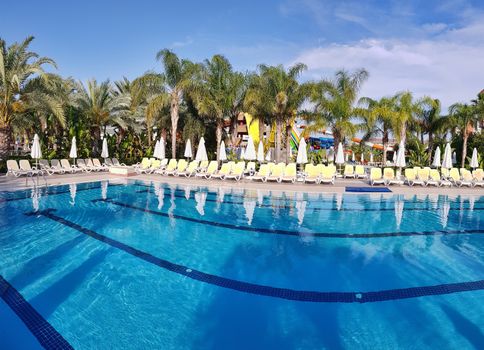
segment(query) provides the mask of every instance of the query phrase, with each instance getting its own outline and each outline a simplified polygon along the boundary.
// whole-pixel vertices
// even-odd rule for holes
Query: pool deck
[[[119,183],[126,183],[131,180],[154,181],[170,184],[174,184],[211,187],[215,188],[222,187],[243,189],[266,190],[286,192],[288,191],[303,192],[338,193],[353,193],[351,192],[345,192],[346,187],[369,187],[368,180],[356,179],[336,179],[335,185],[322,184],[286,183],[268,182],[264,183],[260,182],[245,180],[238,182],[231,180],[206,179],[156,175],[156,174],[132,176],[128,178],[115,175],[105,172],[93,172],[86,173],[55,175],[46,176],[44,181],[43,177],[37,178],[39,186],[51,185],[53,186],[73,183],[90,182],[105,180],[115,181]],[[407,195],[416,194],[445,194],[454,196],[462,194],[465,195],[484,195],[484,187],[478,187],[471,188],[467,187],[437,187],[433,186],[425,187],[419,186],[393,185],[389,187],[393,194],[403,194]],[[31,177],[26,181],[25,177],[16,178],[12,176],[0,176],[0,191],[10,191],[34,187]],[[385,187],[383,186],[375,186],[372,188]]]

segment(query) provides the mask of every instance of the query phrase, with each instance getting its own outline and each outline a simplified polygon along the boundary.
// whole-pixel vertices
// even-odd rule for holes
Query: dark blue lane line
[[[343,211],[347,212],[351,211],[356,212],[366,212],[389,211],[393,211],[396,209],[394,207],[390,208],[342,208],[338,210],[337,208],[329,208],[307,207],[308,210],[319,211]],[[260,207],[272,208],[289,209],[293,209],[295,205],[273,204],[259,204],[258,202],[257,206]],[[234,205],[242,205],[245,203],[242,201],[233,201],[225,200],[221,201],[217,199],[207,198],[206,197],[206,201]],[[404,207],[402,211],[436,211],[441,210],[438,208],[412,208]],[[449,210],[454,211],[469,210],[469,208],[451,207],[450,206]],[[134,191],[137,193],[151,193],[154,191],[149,189],[141,190]],[[181,194],[172,194],[177,198],[186,199],[185,195]],[[484,208],[476,207],[472,210],[484,210]],[[166,191],[164,193],[169,196],[172,195]],[[193,195],[190,195],[189,199],[194,199]],[[256,199],[256,197],[245,197],[247,198]],[[216,193],[207,193],[214,196]],[[174,192],[182,192],[181,190],[177,190]],[[286,201],[286,199],[281,199],[281,201]],[[309,203],[311,202],[307,201]]]
[[[0,275],[0,296],[4,301],[22,321],[45,349],[73,349],[73,348],[52,325],[41,316],[23,297],[11,284]]]
[[[170,214],[152,210],[120,202],[119,202],[109,198],[105,199],[96,199],[91,202],[103,202],[112,204],[126,208],[143,212],[150,214],[169,218],[173,218],[211,226],[226,228],[232,230],[238,230],[256,232],[260,233],[275,234],[302,237],[329,238],[374,238],[395,237],[418,236],[453,235],[474,234],[484,234],[484,230],[479,230],[475,229],[471,230],[440,230],[432,231],[410,232],[397,232],[375,233],[336,233],[314,232],[316,233],[284,230],[251,227],[198,219],[191,217],[174,214]]]
[[[221,287],[251,294],[273,297],[297,301],[314,302],[323,302],[364,303],[403,299],[460,292],[480,290],[484,289],[484,280],[428,286],[396,289],[370,292],[333,292],[305,291],[274,287],[244,282],[206,273],[162,259],[84,227],[54,214],[55,209],[48,209],[35,213],[29,213],[25,215],[41,215],[80,232],[108,245],[121,250],[144,261],[180,275],[202,282]]]
[[[30,195],[25,195],[21,197],[4,198],[0,198],[0,203],[16,201],[21,200],[30,199],[32,195],[28,194]],[[63,194],[70,193],[69,189],[66,190],[53,192],[46,191],[48,192],[42,193],[40,194],[45,197],[50,196]],[[100,189],[101,185],[97,186],[92,186],[92,187],[76,189],[76,192],[88,191],[91,190]],[[109,183],[108,188],[110,187],[123,186],[123,184],[110,184]]]

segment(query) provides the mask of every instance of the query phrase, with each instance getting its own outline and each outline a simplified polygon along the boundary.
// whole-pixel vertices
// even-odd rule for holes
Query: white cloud
[[[173,48],[178,48],[187,46],[193,44],[194,41],[193,40],[191,37],[187,37],[185,40],[181,41],[177,41],[173,42],[170,46]]]
[[[430,39],[367,39],[351,44],[333,44],[322,47],[305,49],[290,63],[301,62],[307,64],[309,68],[306,77],[310,79],[318,79],[322,77],[332,77],[335,71],[342,68],[350,70],[365,67],[370,73],[370,78],[363,86],[362,95],[376,98],[406,90],[414,92],[416,96],[428,95],[441,99],[443,106],[447,107],[454,102],[469,101],[484,87],[484,70],[482,69],[484,53],[484,21],[477,21],[463,28],[449,30]],[[441,26],[436,25],[435,27],[441,30]]]

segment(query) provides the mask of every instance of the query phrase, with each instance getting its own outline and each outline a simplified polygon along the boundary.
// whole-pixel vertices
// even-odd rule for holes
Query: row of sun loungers
[[[300,182],[320,184],[334,184],[337,176],[336,166],[319,164],[318,165],[306,164],[303,172],[298,172],[296,163],[268,163],[262,164],[257,172],[255,162],[225,162],[219,169],[217,161],[191,161],[171,159],[158,160],[153,158],[144,158],[141,162],[133,166],[138,174],[157,174],[167,176],[180,176],[227,180],[232,179],[239,182],[242,178],[253,181],[272,182]],[[402,185],[406,184],[410,186],[418,185],[425,186],[467,186],[471,187],[478,186],[484,187],[484,169],[477,169],[472,172],[464,168],[441,169],[441,173],[436,169],[415,167],[404,169],[404,176],[396,176],[394,168],[370,168],[369,181],[370,185]],[[106,158],[103,164],[97,158],[92,159],[78,159],[75,165],[70,163],[67,159],[55,160],[39,160],[38,167],[31,167],[29,160],[7,160],[8,173],[17,177],[23,175],[32,176],[38,174],[46,175],[98,171],[106,171],[113,166],[126,166],[115,158]],[[364,167],[360,165],[346,165],[342,175],[345,178],[364,179],[368,177]]]
[[[472,172],[464,168],[459,169],[455,168],[448,169],[444,169],[440,172],[436,169],[415,167],[405,169],[403,178],[396,176],[393,168],[384,168],[383,171],[379,168],[371,168],[370,173],[370,185],[375,185],[379,184],[388,185],[402,185],[406,184],[410,186],[418,185],[425,186],[435,186],[439,187],[444,186],[456,186],[460,187],[465,186],[471,187],[478,186],[484,187],[484,173],[483,169],[477,169]]]
[[[119,162],[116,158],[111,158],[113,159],[106,158],[104,163],[102,165],[99,159],[93,158],[95,159],[77,159],[76,164],[72,164],[66,159],[52,159],[49,164],[49,160],[41,159],[38,162],[38,166],[32,166],[28,160],[21,160],[18,162],[15,160],[7,160],[7,175],[11,174],[16,177],[23,176],[31,176],[39,174],[47,175],[83,172],[102,171],[108,171],[110,166],[123,166],[124,164]]]

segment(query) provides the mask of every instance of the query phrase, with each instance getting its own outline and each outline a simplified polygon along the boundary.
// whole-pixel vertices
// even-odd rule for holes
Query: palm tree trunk
[[[469,134],[468,134],[467,130],[465,130],[463,136],[462,156],[461,162],[461,166],[463,169],[465,165],[465,161],[467,152],[467,143]]]
[[[217,153],[217,157],[216,159],[218,163],[220,160],[220,151],[219,153],[220,144],[222,140],[222,135],[224,123],[222,118],[218,118],[217,120],[216,131],[216,135],[217,147],[216,145]]]
[[[383,151],[383,159],[382,161],[384,167],[386,165],[388,148],[388,139],[389,141],[388,129],[385,129],[383,135],[382,139]]]
[[[237,114],[231,118],[230,129],[230,133],[231,137],[230,138],[231,146],[234,147],[237,145],[238,137],[238,117],[240,114],[241,113]]]
[[[9,154],[11,141],[12,139],[11,130],[9,126],[5,126],[7,127],[0,127],[0,159],[5,159],[7,158]]]
[[[429,164],[430,165],[432,164],[432,160],[433,142],[433,133],[431,132],[429,132],[428,146]]]
[[[264,141],[264,133],[266,128],[264,122],[262,118],[260,118],[258,122],[259,122],[259,141]]]
[[[176,154],[177,148],[176,150],[177,142],[177,125],[179,117],[179,105],[178,96],[173,93],[172,92],[171,101],[170,112],[172,128],[172,136],[171,134],[172,140],[172,158],[176,159]]]
[[[276,162],[279,162],[280,160],[281,140],[282,132],[282,121],[278,119],[276,121],[275,149],[275,158]]]
[[[147,134],[148,142],[148,146],[151,147],[152,141],[152,131],[150,126],[147,126]]]
[[[290,143],[292,135],[292,128],[290,123],[289,122],[286,126],[286,163],[289,163],[290,159],[291,151],[291,147]]]
[[[400,141],[404,143],[405,145],[406,139],[406,122],[402,124],[402,126],[400,134]]]

